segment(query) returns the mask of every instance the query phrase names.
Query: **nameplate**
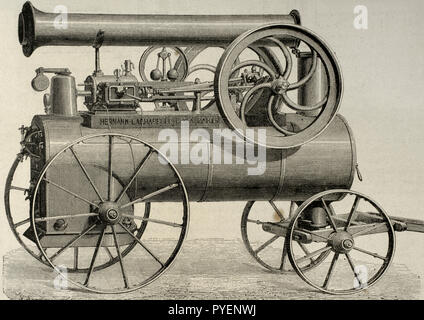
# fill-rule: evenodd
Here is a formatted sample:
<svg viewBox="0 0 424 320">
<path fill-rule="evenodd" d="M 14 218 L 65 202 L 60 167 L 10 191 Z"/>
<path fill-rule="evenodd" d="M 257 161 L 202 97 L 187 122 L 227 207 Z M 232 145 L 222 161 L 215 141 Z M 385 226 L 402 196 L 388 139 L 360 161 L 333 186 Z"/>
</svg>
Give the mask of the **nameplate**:
<svg viewBox="0 0 424 320">
<path fill-rule="evenodd" d="M 162 114 L 149 115 L 129 114 L 118 115 L 116 114 L 109 114 L 87 114 L 83 116 L 84 120 L 83 125 L 90 128 L 104 129 L 111 128 L 177 128 L 181 127 L 181 121 L 189 121 L 190 127 L 205 128 L 215 128 L 223 126 L 223 120 L 219 114 Z"/>
</svg>

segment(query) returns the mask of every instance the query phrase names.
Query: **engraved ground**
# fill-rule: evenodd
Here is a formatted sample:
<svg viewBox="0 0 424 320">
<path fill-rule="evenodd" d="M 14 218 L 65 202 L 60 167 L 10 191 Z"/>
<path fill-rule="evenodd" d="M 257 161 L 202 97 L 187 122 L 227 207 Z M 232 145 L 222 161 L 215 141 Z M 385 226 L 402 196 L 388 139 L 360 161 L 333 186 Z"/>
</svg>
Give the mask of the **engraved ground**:
<svg viewBox="0 0 424 320">
<path fill-rule="evenodd" d="M 403 265 L 397 264 L 392 265 L 380 282 L 370 289 L 358 294 L 347 296 L 332 296 L 318 292 L 304 283 L 296 274 L 290 274 L 278 275 L 268 272 L 259 266 L 249 255 L 240 240 L 203 239 L 199 240 L 187 240 L 173 267 L 160 278 L 148 286 L 132 293 L 117 295 L 106 295 L 94 294 L 77 290 L 56 290 L 53 286 L 54 273 L 46 267 L 37 262 L 22 249 L 11 251 L 4 257 L 3 272 L 3 291 L 11 299 L 244 299 L 358 299 L 416 299 L 420 297 L 420 278 Z M 125 262 L 129 269 L 131 265 L 130 259 Z"/>
</svg>

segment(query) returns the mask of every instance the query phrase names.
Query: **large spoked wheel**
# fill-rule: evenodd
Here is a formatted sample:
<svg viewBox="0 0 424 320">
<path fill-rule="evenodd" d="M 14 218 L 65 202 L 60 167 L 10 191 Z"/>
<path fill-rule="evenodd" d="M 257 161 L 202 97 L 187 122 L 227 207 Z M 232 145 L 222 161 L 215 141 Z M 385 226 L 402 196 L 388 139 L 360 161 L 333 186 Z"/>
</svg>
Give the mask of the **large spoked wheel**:
<svg viewBox="0 0 424 320">
<path fill-rule="evenodd" d="M 248 31 L 241 35 L 228 46 L 221 58 L 217 67 L 214 85 L 219 110 L 229 126 L 247 140 L 267 147 L 281 149 L 299 146 L 310 141 L 319 135 L 329 124 L 336 114 L 339 107 L 342 95 L 342 80 L 341 71 L 335 56 L 323 40 L 309 30 L 297 25 L 273 24 Z M 265 64 L 260 61 L 247 61 L 255 72 L 249 72 L 249 77 L 243 77 L 239 83 L 230 78 L 234 70 L 234 63 L 246 49 L 256 47 L 265 48 L 276 56 L 279 62 L 275 71 L 268 69 L 269 65 Z M 318 63 L 322 63 L 327 79 L 327 88 L 325 97 L 311 105 L 301 105 L 294 101 L 290 95 L 303 86 L 310 80 L 316 71 Z M 292 79 L 293 60 L 300 52 L 299 48 L 303 48 L 303 53 L 310 53 L 312 62 L 309 72 L 301 79 Z M 257 97 L 266 92 L 258 102 L 269 120 L 251 125 L 246 117 L 250 110 L 255 108 Z M 296 122 L 292 114 L 306 111 L 315 111 L 318 115 L 309 117 L 308 121 Z M 255 127 L 260 127 L 266 130 L 266 142 L 262 141 L 262 137 L 258 136 L 254 138 L 246 130 Z M 239 96 L 240 88 L 244 88 L 243 95 Z M 234 100 L 237 96 L 238 104 L 234 106 Z"/>
<path fill-rule="evenodd" d="M 188 196 L 183 182 L 174 165 L 154 147 L 135 137 L 116 133 L 104 133 L 80 138 L 61 150 L 46 163 L 35 185 L 30 217 L 33 236 L 44 260 L 69 282 L 81 288 L 100 293 L 118 293 L 136 290 L 148 284 L 157 278 L 170 267 L 180 250 L 188 229 L 189 209 Z M 65 234 L 59 233 L 59 239 L 67 236 L 67 241 L 58 246 L 48 239 L 54 234 L 58 234 L 56 227 L 59 219 L 67 226 Z M 165 201 L 169 198 L 173 205 L 161 210 L 154 217 L 150 210 L 150 201 Z M 53 193 L 62 200 L 60 204 L 50 198 L 46 201 L 49 193 Z M 157 177 L 153 182 L 149 177 L 153 171 Z M 54 253 L 47 253 L 51 248 L 55 248 Z M 64 179 L 66 173 L 73 178 Z M 61 211 L 56 211 L 58 204 Z M 68 272 L 74 269 L 79 272 Z"/>
<path fill-rule="evenodd" d="M 264 231 L 262 227 L 265 224 L 278 224 L 287 226 L 296 208 L 295 201 L 290 203 L 278 201 L 261 202 L 249 201 L 246 205 L 244 209 L 241 221 L 241 232 L 244 245 L 253 258 L 262 266 L 270 271 L 278 273 L 293 272 L 289 262 L 286 249 L 284 245 L 285 237 Z M 303 271 L 316 267 L 328 256 L 329 251 L 311 259 L 308 264 L 301 267 Z M 305 249 L 304 245 L 300 242 L 295 243 L 301 249 Z"/>
<path fill-rule="evenodd" d="M 310 285 L 324 292 L 332 294 L 348 294 L 361 291 L 375 284 L 383 275 L 389 266 L 393 258 L 395 249 L 395 235 L 393 227 L 387 214 L 376 202 L 364 195 L 355 191 L 338 189 L 322 192 L 308 199 L 299 207 L 288 228 L 286 240 L 286 248 L 290 262 L 298 275 Z M 331 258 L 312 270 L 304 270 L 302 267 L 315 257 L 324 253 L 330 253 Z M 312 226 L 310 217 L 311 211 L 321 211 L 326 217 L 326 226 L 316 228 Z M 295 248 L 295 243 L 301 241 L 309 252 L 300 251 Z"/>
<path fill-rule="evenodd" d="M 4 195 L 6 216 L 12 232 L 20 245 L 33 257 L 45 265 L 50 266 L 36 245 L 24 236 L 25 231 L 30 228 L 31 220 L 29 217 L 30 206 L 23 208 L 17 208 L 13 209 L 12 199 L 20 204 L 14 204 L 17 206 L 30 201 L 32 197 L 32 191 L 31 183 L 27 188 L 20 186 L 14 185 L 13 180 L 22 179 L 21 175 L 29 172 L 28 163 L 31 156 L 37 156 L 24 151 L 19 153 L 13 163 L 6 180 L 5 191 Z M 107 247 L 104 247 L 110 259 L 105 263 L 95 267 L 95 271 L 109 267 L 118 261 L 118 257 L 113 255 Z M 141 237 L 147 225 L 147 220 L 141 223 L 137 228 L 135 232 L 137 238 Z M 87 269 L 80 269 L 74 262 L 74 267 L 70 268 L 67 272 L 85 272 Z M 144 218 L 149 218 L 150 210 L 150 203 L 145 203 Z M 136 244 L 135 241 L 130 245 L 122 252 L 122 256 L 126 256 Z M 29 182 L 29 177 L 26 177 L 26 181 Z M 15 196 L 21 196 L 16 200 Z M 20 166 L 23 170 L 19 170 Z M 13 194 L 18 193 L 19 195 Z"/>
<path fill-rule="evenodd" d="M 20 166 L 26 169 L 25 171 L 28 172 L 29 159 L 27 153 L 19 153 L 13 163 L 6 180 L 5 191 L 4 196 L 6 216 L 10 227 L 15 237 L 19 243 L 29 254 L 42 263 L 47 264 L 46 262 L 41 259 L 42 256 L 39 250 L 27 239 L 22 235 L 30 225 L 30 220 L 28 216 L 29 208 L 25 207 L 24 209 L 12 209 L 12 199 L 16 196 L 12 193 L 19 193 L 19 204 L 21 205 L 26 202 L 29 202 L 31 195 L 30 186 L 24 187 L 12 184 L 15 179 L 18 171 L 23 171 L 18 169 Z M 29 177 L 26 177 L 26 182 L 29 183 Z"/>
</svg>

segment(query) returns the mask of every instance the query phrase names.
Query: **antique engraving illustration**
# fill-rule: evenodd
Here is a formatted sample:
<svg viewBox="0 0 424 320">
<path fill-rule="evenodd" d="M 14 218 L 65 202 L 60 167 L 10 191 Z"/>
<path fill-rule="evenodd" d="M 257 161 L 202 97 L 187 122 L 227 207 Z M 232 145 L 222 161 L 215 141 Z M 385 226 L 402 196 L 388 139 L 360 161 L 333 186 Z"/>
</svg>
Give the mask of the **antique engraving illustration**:
<svg viewBox="0 0 424 320">
<path fill-rule="evenodd" d="M 3 90 L 18 96 L 2 107 L 22 110 L 6 120 L 3 148 L 8 157 L 3 160 L 4 209 L 2 215 L 3 295 L 10 299 L 126 299 L 304 299 L 309 298 L 388 299 L 421 298 L 422 253 L 424 221 L 420 216 L 419 196 L 422 191 L 421 130 L 417 130 L 422 106 L 423 58 L 406 54 L 393 43 L 404 37 L 405 44 L 423 50 L 423 31 L 400 31 L 389 37 L 372 37 L 373 46 L 357 48 L 377 28 L 383 29 L 401 5 L 392 0 L 379 14 L 377 4 L 329 1 L 321 4 L 313 1 L 269 1 L 238 11 L 222 0 L 218 9 L 201 10 L 206 3 L 185 1 L 176 10 L 169 0 L 160 11 L 160 1 L 123 1 L 118 10 L 110 2 L 33 1 L 9 4 L 13 26 L 14 47 L 3 50 L 20 66 L 18 75 L 5 82 Z M 399 28 L 409 26 L 406 19 L 417 19 L 421 2 L 411 1 L 412 7 L 399 13 Z M 407 103 L 403 106 L 397 87 L 401 87 Z M 379 58 L 387 64 L 383 72 Z M 193 5 L 192 12 L 183 11 Z"/>
</svg>

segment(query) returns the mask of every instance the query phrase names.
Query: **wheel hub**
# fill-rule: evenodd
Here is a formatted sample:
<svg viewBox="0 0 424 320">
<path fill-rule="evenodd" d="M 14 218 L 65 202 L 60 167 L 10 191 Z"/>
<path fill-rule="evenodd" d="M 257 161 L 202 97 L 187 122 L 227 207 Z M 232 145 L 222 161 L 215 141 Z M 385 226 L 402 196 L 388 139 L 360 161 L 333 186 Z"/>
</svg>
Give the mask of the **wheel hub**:
<svg viewBox="0 0 424 320">
<path fill-rule="evenodd" d="M 99 214 L 100 220 L 104 223 L 111 225 L 118 223 L 121 219 L 121 214 L 118 207 L 117 203 L 109 201 L 107 201 L 99 204 Z"/>
<path fill-rule="evenodd" d="M 280 95 L 287 91 L 288 87 L 289 89 L 290 84 L 289 82 L 281 77 L 276 79 L 271 83 L 271 90 L 276 94 Z"/>
<path fill-rule="evenodd" d="M 352 249 L 354 245 L 354 240 L 353 238 L 348 232 L 344 231 L 340 231 L 335 233 L 334 233 L 330 240 L 329 244 L 331 245 L 333 250 L 338 253 L 347 253 L 352 250 Z"/>
</svg>

